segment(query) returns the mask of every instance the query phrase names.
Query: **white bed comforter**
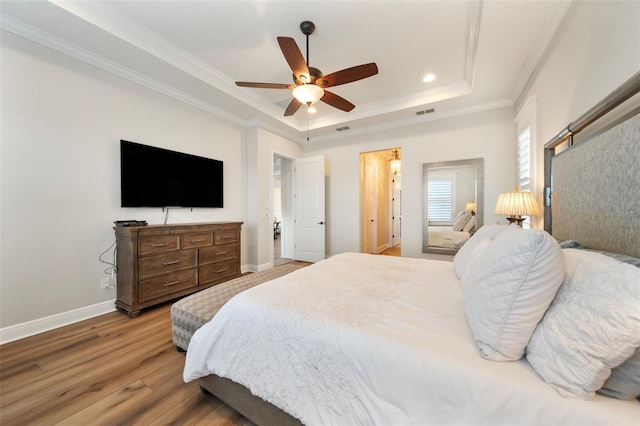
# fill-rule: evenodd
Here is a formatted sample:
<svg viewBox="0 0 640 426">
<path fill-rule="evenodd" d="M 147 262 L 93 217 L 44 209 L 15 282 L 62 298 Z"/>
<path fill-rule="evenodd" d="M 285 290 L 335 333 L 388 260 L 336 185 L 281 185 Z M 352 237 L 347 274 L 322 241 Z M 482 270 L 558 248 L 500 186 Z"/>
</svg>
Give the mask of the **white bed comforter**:
<svg viewBox="0 0 640 426">
<path fill-rule="evenodd" d="M 188 381 L 211 374 L 228 378 L 249 388 L 252 393 L 275 405 L 309 425 L 371 425 L 514 424 L 639 425 L 640 403 L 616 400 L 599 396 L 592 401 L 562 398 L 537 376 L 526 361 L 497 363 L 481 358 L 473 343 L 463 311 L 461 289 L 450 262 L 345 253 L 240 293 L 228 302 L 213 319 L 194 334 L 187 352 L 184 379 Z"/>
<path fill-rule="evenodd" d="M 470 239 L 470 233 L 462 231 L 453 231 L 451 227 L 446 227 L 430 226 L 428 232 L 428 246 L 433 247 L 459 249 L 464 243 Z"/>
</svg>

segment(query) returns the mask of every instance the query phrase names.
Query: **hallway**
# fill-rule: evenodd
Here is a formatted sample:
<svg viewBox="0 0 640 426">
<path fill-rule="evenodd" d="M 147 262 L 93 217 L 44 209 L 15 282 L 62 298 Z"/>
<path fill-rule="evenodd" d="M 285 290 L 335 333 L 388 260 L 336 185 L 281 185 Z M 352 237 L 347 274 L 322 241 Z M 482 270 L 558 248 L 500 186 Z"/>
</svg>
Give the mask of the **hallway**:
<svg viewBox="0 0 640 426">
<path fill-rule="evenodd" d="M 274 267 L 282 265 L 289 263 L 293 261 L 293 259 L 287 258 L 282 258 L 281 255 L 281 240 L 279 234 L 275 234 L 274 239 L 274 246 L 273 250 L 274 256 Z"/>
<path fill-rule="evenodd" d="M 380 255 L 393 256 L 401 257 L 401 247 L 402 246 L 399 245 L 392 247 L 384 250 L 384 251 L 380 253 Z"/>
</svg>

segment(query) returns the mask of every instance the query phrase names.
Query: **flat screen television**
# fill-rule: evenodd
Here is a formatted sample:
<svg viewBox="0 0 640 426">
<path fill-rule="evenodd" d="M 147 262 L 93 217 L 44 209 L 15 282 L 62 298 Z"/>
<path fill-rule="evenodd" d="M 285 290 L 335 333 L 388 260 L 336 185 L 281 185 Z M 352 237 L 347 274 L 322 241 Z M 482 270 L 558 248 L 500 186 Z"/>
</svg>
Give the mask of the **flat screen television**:
<svg viewBox="0 0 640 426">
<path fill-rule="evenodd" d="M 121 207 L 196 207 L 223 208 L 223 162 L 218 160 L 178 152 L 127 141 L 122 139 L 120 143 L 121 163 Z"/>
</svg>

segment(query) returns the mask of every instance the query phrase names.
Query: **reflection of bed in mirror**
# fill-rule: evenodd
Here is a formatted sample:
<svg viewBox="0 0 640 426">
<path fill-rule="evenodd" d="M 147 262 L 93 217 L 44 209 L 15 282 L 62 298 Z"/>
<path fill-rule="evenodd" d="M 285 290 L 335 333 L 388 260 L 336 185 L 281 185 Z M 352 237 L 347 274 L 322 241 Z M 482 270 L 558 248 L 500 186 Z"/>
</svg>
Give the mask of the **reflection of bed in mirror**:
<svg viewBox="0 0 640 426">
<path fill-rule="evenodd" d="M 428 233 L 428 247 L 437 247 L 449 249 L 459 249 L 471 236 L 471 232 L 461 231 L 454 231 L 452 227 L 448 226 L 430 226 Z"/>
<path fill-rule="evenodd" d="M 454 254 L 468 240 L 475 230 L 482 226 L 483 210 L 483 158 L 430 163 L 423 164 L 424 194 L 424 208 L 423 253 Z"/>
</svg>

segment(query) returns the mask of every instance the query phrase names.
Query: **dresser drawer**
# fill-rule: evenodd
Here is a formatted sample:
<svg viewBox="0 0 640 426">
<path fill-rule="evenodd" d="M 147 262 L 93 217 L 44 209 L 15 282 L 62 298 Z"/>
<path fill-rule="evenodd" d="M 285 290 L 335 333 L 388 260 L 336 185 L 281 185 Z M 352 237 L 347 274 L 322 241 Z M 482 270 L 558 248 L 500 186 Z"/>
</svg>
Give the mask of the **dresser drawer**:
<svg viewBox="0 0 640 426">
<path fill-rule="evenodd" d="M 139 259 L 139 278 L 142 280 L 154 276 L 177 270 L 196 266 L 196 250 L 184 250 L 170 253 L 147 257 Z"/>
<path fill-rule="evenodd" d="M 191 234 L 181 235 L 181 248 L 184 249 L 204 247 L 211 246 L 213 243 L 213 236 L 211 232 L 205 233 Z"/>
<path fill-rule="evenodd" d="M 196 269 L 185 270 L 174 272 L 157 277 L 144 280 L 139 282 L 139 301 L 142 303 L 166 295 L 196 286 Z"/>
<path fill-rule="evenodd" d="M 199 250 L 199 265 L 202 265 L 214 262 L 226 260 L 234 259 L 238 258 L 238 243 L 228 244 L 215 246 L 204 248 Z"/>
<path fill-rule="evenodd" d="M 237 260 L 231 260 L 227 261 L 219 262 L 199 267 L 199 284 L 202 284 L 213 281 L 222 280 L 226 278 L 239 275 L 239 268 Z"/>
<path fill-rule="evenodd" d="M 215 231 L 214 238 L 214 244 L 223 244 L 230 243 L 238 241 L 238 236 L 239 232 L 235 229 L 225 229 L 221 230 Z"/>
<path fill-rule="evenodd" d="M 165 236 L 159 236 L 157 237 L 138 239 L 138 252 L 140 256 L 143 256 L 152 254 L 168 252 L 178 250 L 179 246 L 179 236 L 169 235 Z"/>
</svg>

